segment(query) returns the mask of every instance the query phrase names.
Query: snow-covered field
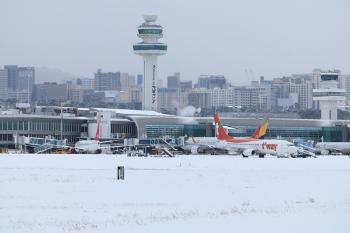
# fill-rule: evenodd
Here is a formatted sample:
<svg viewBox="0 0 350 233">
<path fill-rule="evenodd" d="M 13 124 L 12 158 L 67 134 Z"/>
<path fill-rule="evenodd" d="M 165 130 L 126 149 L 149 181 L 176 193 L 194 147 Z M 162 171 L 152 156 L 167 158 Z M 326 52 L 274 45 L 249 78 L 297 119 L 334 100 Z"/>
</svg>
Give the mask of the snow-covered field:
<svg viewBox="0 0 350 233">
<path fill-rule="evenodd" d="M 125 156 L 98 155 L 0 155 L 0 233 L 51 232 L 200 232 L 322 232 L 350 232 L 350 159 L 346 157 L 326 157 L 302 159 L 254 158 L 245 159 L 231 156 L 181 156 L 174 158 L 129 158 Z M 125 166 L 125 181 L 117 180 L 116 166 Z"/>
</svg>

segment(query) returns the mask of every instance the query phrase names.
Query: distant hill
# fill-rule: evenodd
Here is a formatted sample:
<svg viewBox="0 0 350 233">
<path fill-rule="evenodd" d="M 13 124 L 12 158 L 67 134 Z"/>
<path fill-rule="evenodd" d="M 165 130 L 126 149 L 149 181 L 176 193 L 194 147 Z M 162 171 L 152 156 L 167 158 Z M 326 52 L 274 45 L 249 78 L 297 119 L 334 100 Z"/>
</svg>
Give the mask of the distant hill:
<svg viewBox="0 0 350 233">
<path fill-rule="evenodd" d="M 51 82 L 55 82 L 59 83 L 64 82 L 69 80 L 73 80 L 77 78 L 79 76 L 65 72 L 59 69 L 54 68 L 40 67 L 35 67 L 35 83 Z"/>
</svg>

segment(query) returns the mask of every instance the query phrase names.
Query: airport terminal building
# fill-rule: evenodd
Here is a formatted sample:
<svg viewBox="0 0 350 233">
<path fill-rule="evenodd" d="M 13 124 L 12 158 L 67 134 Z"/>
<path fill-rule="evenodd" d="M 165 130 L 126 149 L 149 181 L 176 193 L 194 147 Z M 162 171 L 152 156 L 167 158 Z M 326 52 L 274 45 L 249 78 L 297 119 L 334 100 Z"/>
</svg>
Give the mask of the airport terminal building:
<svg viewBox="0 0 350 233">
<path fill-rule="evenodd" d="M 215 136 L 215 128 L 212 117 L 184 117 L 167 115 L 152 111 L 95 108 L 37 107 L 35 111 L 28 113 L 24 113 L 20 110 L 2 111 L 0 114 L 0 146 L 5 147 L 14 146 L 14 136 L 44 137 L 49 136 L 59 139 L 67 139 L 68 143 L 73 144 L 81 138 L 94 138 L 97 127 L 99 125 L 102 139 L 112 139 L 137 138 L 141 139 L 172 138 L 177 138 L 183 136 L 192 136 L 196 137 Z M 349 136 L 349 129 L 350 121 L 344 120 L 331 121 L 308 119 L 293 119 L 271 118 L 269 129 L 265 138 L 281 138 L 285 139 L 302 138 L 305 140 L 322 141 L 350 141 Z M 221 120 L 223 124 L 230 127 L 229 133 L 234 136 L 251 136 L 261 121 L 261 119 L 245 118 L 233 118 L 223 117 Z"/>
</svg>

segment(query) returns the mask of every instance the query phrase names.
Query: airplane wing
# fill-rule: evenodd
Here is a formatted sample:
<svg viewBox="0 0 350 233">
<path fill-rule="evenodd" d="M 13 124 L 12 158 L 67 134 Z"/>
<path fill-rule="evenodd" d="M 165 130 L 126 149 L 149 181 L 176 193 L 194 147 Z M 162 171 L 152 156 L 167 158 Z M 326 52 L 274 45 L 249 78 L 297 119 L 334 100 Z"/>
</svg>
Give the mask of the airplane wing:
<svg viewBox="0 0 350 233">
<path fill-rule="evenodd" d="M 108 140 L 110 141 L 99 141 L 99 144 L 110 144 L 116 142 L 112 140 Z"/>
</svg>

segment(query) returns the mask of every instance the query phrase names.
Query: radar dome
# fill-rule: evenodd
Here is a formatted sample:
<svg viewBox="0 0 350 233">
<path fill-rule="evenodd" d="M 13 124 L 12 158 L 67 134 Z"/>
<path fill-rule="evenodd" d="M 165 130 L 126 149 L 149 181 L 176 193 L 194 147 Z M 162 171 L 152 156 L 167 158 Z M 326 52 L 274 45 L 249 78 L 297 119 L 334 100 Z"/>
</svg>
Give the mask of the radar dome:
<svg viewBox="0 0 350 233">
<path fill-rule="evenodd" d="M 158 16 L 154 14 L 146 14 L 148 15 L 143 15 L 143 19 L 147 22 L 155 22 L 156 21 Z"/>
</svg>

